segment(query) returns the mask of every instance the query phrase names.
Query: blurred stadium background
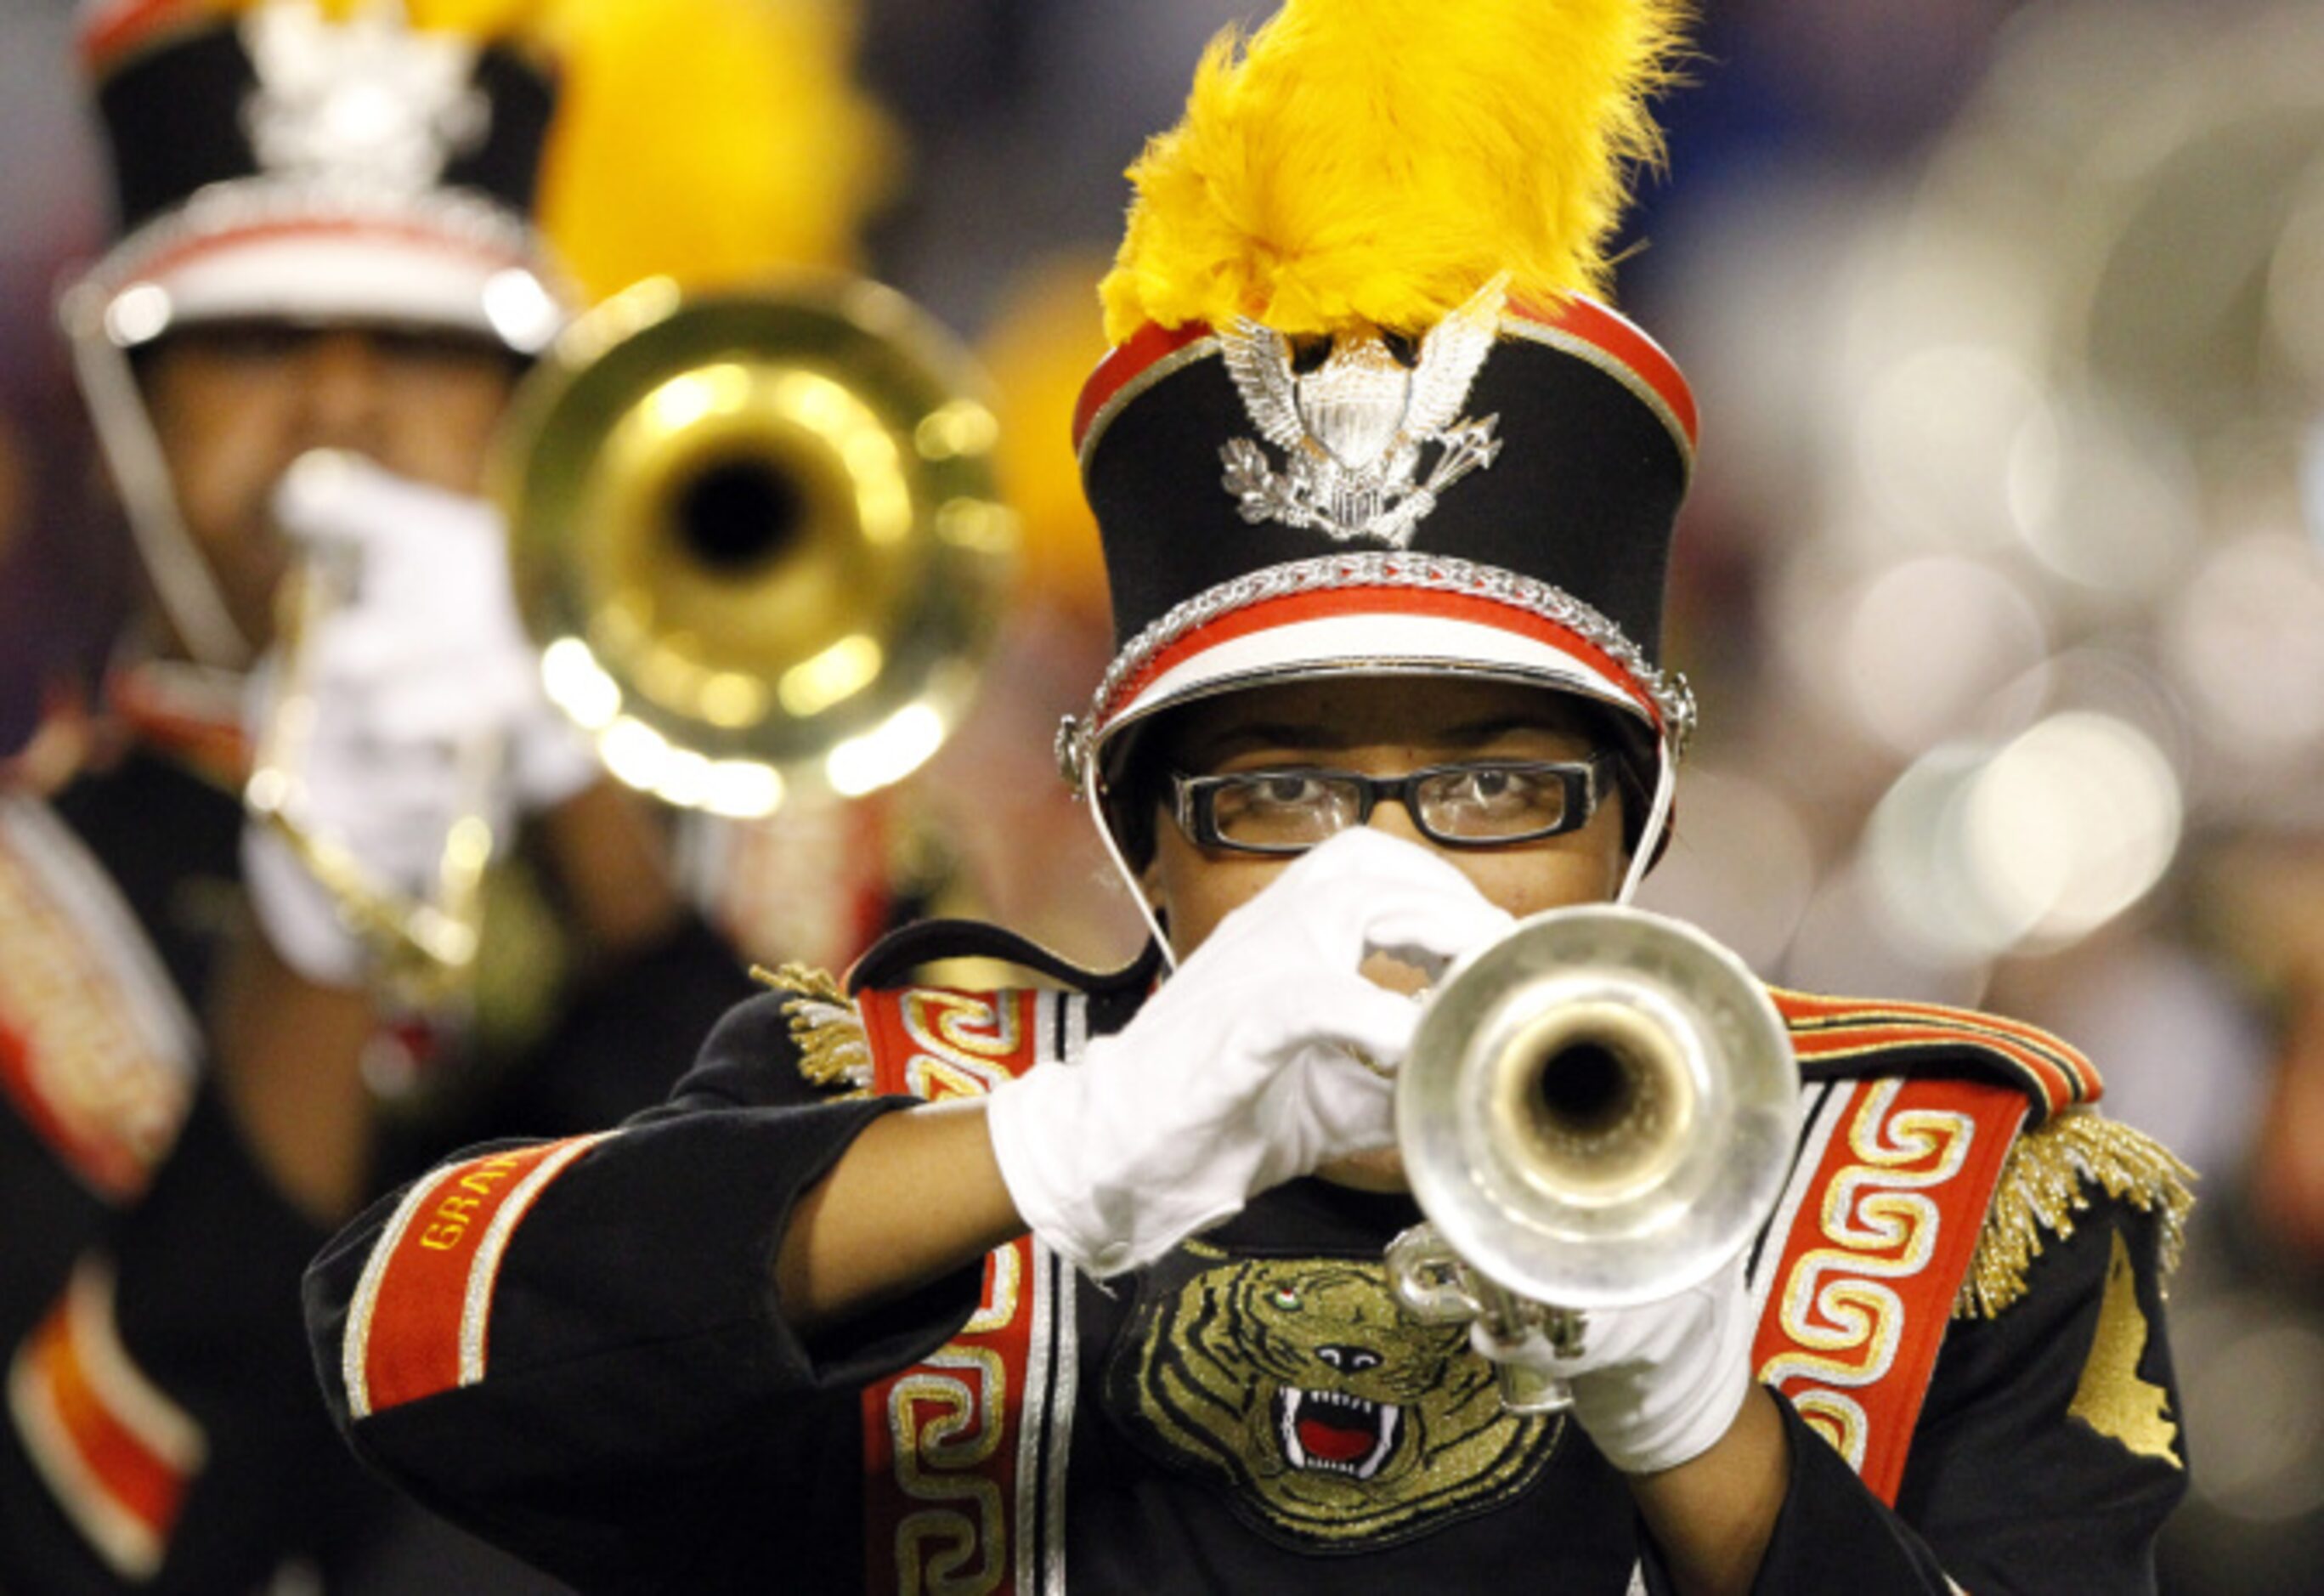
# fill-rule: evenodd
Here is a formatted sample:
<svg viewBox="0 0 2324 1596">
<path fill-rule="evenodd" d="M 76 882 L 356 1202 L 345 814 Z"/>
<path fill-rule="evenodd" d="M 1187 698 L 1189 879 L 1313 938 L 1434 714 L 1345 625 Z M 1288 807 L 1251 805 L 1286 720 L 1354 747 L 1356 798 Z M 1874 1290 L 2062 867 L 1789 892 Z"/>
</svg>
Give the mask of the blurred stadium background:
<svg viewBox="0 0 2324 1596">
<path fill-rule="evenodd" d="M 1706 414 L 1701 472 L 1680 538 L 1674 652 L 1704 693 L 1705 731 L 1653 904 L 1696 918 L 1782 984 L 1983 1004 L 2059 1029 L 2100 1062 L 2116 1113 L 2165 1138 L 2204 1173 L 2204 1208 L 2174 1305 L 2195 1491 L 2169 1539 L 2166 1591 L 2313 1592 L 2324 1564 L 2324 4 L 2239 0 L 1720 0 L 1705 22 L 1694 87 L 1668 102 L 1669 171 L 1646 183 L 1620 297 L 1689 370 Z M 1120 955 L 1136 934 L 1062 808 L 1047 740 L 1103 664 L 1102 580 L 1074 495 L 1066 429 L 1070 391 L 1100 346 L 1092 288 L 1113 238 L 1139 140 L 1174 119 L 1201 42 L 1248 9 L 1208 0 L 865 0 L 861 71 L 902 133 L 903 160 L 863 262 L 981 342 L 1001 382 L 1036 566 L 977 724 L 939 760 L 931 786 L 979 794 L 958 816 L 993 910 L 1093 961 Z M 0 745 L 23 750 L 50 681 L 95 666 L 132 584 L 51 327 L 55 283 L 105 235 L 103 181 L 72 83 L 69 0 L 0 0 Z"/>
</svg>

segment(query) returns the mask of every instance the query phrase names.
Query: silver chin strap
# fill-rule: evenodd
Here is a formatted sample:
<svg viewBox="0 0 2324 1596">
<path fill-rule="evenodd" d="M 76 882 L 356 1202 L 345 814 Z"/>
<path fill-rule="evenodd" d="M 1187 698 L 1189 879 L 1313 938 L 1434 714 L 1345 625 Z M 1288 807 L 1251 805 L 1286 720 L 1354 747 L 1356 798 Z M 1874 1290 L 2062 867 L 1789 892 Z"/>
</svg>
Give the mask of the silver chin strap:
<svg viewBox="0 0 2324 1596">
<path fill-rule="evenodd" d="M 1667 829 L 1675 797 L 1676 751 L 1667 730 L 1659 736 L 1655 789 L 1649 810 L 1615 901 L 1628 906 L 1643 881 L 1657 853 L 1662 839 Z"/>
<path fill-rule="evenodd" d="M 134 540 L 163 612 L 197 664 L 228 673 L 247 669 L 254 650 L 232 617 L 213 573 L 183 521 L 166 458 L 125 350 L 114 340 L 104 325 L 102 290 L 85 282 L 67 295 L 60 317 L 70 346 L 75 371 L 102 454 L 122 499 Z"/>
<path fill-rule="evenodd" d="M 1176 972 L 1178 959 L 1155 909 L 1148 899 L 1138 873 L 1130 867 L 1106 820 L 1098 776 L 1098 762 L 1093 750 L 1081 772 L 1081 796 L 1109 860 L 1126 886 L 1131 900 L 1161 952 L 1167 972 Z"/>
</svg>

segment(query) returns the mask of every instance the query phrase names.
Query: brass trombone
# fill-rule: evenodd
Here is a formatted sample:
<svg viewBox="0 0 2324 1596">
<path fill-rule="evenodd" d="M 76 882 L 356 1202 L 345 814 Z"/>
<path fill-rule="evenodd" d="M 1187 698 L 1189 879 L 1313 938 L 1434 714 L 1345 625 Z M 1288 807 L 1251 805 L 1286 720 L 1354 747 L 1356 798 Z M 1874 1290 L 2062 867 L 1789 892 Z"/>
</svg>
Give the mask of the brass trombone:
<svg viewBox="0 0 2324 1596">
<path fill-rule="evenodd" d="M 686 300 L 666 279 L 640 283 L 577 322 L 520 392 L 502 450 L 494 493 L 509 514 L 519 604 L 543 652 L 549 697 L 591 735 L 613 775 L 672 804 L 742 817 L 770 814 L 797 785 L 856 797 L 899 780 L 936 752 L 958 719 L 996 625 L 1012 568 L 1016 521 L 996 493 L 990 462 L 998 428 L 968 357 L 936 322 L 897 292 L 864 280 L 803 276 L 766 291 Z"/>
<path fill-rule="evenodd" d="M 551 700 L 581 728 L 614 777 L 669 804 L 742 818 L 769 815 L 797 788 L 861 797 L 906 777 L 941 746 L 967 702 L 1012 576 L 1016 521 L 998 495 L 990 462 L 998 428 L 968 356 L 936 322 L 896 291 L 863 280 L 806 275 L 757 290 L 688 299 L 668 279 L 645 281 L 576 320 L 521 384 L 493 450 L 487 477 L 509 525 L 513 588 Z M 287 836 L 401 988 L 422 1000 L 458 987 L 476 955 L 483 871 L 496 844 L 480 813 L 451 827 L 436 890 L 418 899 L 374 881 L 335 839 L 309 834 L 297 823 L 300 644 L 340 590 L 332 572 L 300 570 L 285 595 L 286 720 L 263 731 L 248 807 Z"/>
<path fill-rule="evenodd" d="M 1734 954 L 1692 927 L 1641 910 L 1591 905 L 1537 915 L 1452 968 L 1433 992 L 1397 1086 L 1397 1137 L 1408 1180 L 1427 1221 L 1393 1241 L 1387 1259 L 1391 1282 L 1406 1309 L 1432 1323 L 1476 1321 L 1504 1342 L 1538 1333 L 1566 1353 L 1582 1349 L 1588 1312 L 1658 1302 L 1702 1282 L 1738 1255 L 1768 1218 L 1784 1183 L 1799 1128 L 1797 1074 L 1786 1029 L 1763 986 Z M 1508 1363 L 1497 1364 L 1504 1406 L 1519 1412 L 1555 1412 L 1569 1401 L 1562 1383 Z"/>
</svg>

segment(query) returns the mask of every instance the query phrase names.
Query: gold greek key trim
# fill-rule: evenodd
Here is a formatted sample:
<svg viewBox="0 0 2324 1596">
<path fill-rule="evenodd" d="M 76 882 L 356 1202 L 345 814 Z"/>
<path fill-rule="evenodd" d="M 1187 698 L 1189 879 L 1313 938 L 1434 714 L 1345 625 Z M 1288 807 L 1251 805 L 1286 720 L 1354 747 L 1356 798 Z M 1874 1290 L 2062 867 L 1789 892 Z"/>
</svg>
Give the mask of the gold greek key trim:
<svg viewBox="0 0 2324 1596">
<path fill-rule="evenodd" d="M 901 1012 L 907 1034 L 918 1047 L 973 1068 L 983 1061 L 1008 1059 L 1021 1050 L 1022 1039 L 1017 1004 L 1005 991 L 988 1001 L 934 989 L 916 989 L 902 995 Z"/>
<path fill-rule="evenodd" d="M 2086 1108 L 2061 1113 L 2019 1138 L 2008 1156 L 1980 1235 L 1976 1255 L 1952 1311 L 1956 1319 L 1993 1319 L 2024 1296 L 2031 1265 L 2044 1251 L 2045 1235 L 2064 1242 L 2075 1234 L 2076 1214 L 2089 1207 L 2091 1187 L 2157 1218 L 2161 1232 L 2161 1262 L 2166 1279 L 2181 1259 L 2188 1218 L 2193 1204 L 2195 1171 L 2152 1138 Z"/>
<path fill-rule="evenodd" d="M 896 1448 L 897 1480 L 907 1496 L 933 1505 L 905 1517 L 897 1527 L 895 1552 L 901 1590 L 938 1596 L 985 1596 L 997 1590 L 1010 1564 L 999 1485 L 973 1471 L 992 1455 L 1001 1437 L 1006 1405 L 1006 1372 L 998 1352 L 953 1343 L 932 1355 L 921 1368 L 897 1382 L 890 1394 L 890 1424 Z M 932 1406 L 937 1410 L 922 1423 L 915 1423 L 916 1410 Z M 981 1547 L 987 1553 L 982 1566 L 966 1565 Z"/>
<path fill-rule="evenodd" d="M 1761 1367 L 1758 1378 L 1772 1385 L 1792 1378 L 1827 1386 L 1868 1388 L 1886 1376 L 1893 1365 L 1906 1316 L 1902 1296 L 1883 1280 L 1908 1279 L 1928 1268 L 1941 1230 L 1941 1210 L 1922 1189 L 1943 1185 L 1960 1173 L 1975 1136 L 1975 1121 L 1968 1115 L 1936 1109 L 1890 1112 L 1904 1083 L 1891 1079 L 1868 1092 L 1849 1129 L 1849 1148 L 1858 1162 L 1836 1173 L 1826 1191 L 1819 1218 L 1824 1245 L 1801 1254 L 1782 1287 L 1780 1326 L 1802 1350 L 1779 1353 Z"/>
<path fill-rule="evenodd" d="M 1869 1420 L 1861 1405 L 1852 1398 L 1833 1390 L 1812 1388 L 1791 1396 L 1792 1406 L 1808 1427 L 1819 1434 L 1848 1463 L 1851 1470 L 1861 1473 L 1868 1441 Z"/>
</svg>

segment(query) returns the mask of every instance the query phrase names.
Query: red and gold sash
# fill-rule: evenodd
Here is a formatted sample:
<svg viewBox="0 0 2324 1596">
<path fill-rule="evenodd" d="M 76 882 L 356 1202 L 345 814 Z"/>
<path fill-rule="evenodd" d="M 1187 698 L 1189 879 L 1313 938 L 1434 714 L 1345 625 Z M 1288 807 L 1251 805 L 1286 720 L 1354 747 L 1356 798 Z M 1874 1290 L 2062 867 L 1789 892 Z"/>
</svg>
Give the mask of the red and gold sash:
<svg viewBox="0 0 2324 1596">
<path fill-rule="evenodd" d="M 1037 1527 L 1045 1513 L 1055 1523 L 1062 1489 L 1063 1424 L 1070 1420 L 1070 1386 L 1055 1425 L 1049 1398 L 1070 1351 L 1072 1277 L 1027 1236 L 989 1255 L 982 1301 L 958 1334 L 922 1362 L 867 1388 L 862 1398 L 868 1591 L 876 1596 L 964 1595 L 1039 1589 L 1046 1558 Z M 917 989 L 862 993 L 859 998 L 878 1094 L 911 1094 L 933 1102 L 982 1095 L 1057 1053 L 1063 999 L 1031 990 L 983 993 Z"/>
<path fill-rule="evenodd" d="M 1984 1231 L 1987 1213 L 2022 1125 L 2043 1102 L 2006 1073 L 2000 1080 L 1871 1078 L 1811 1083 L 1796 1169 L 1749 1273 L 1761 1311 L 1753 1365 L 1884 1499 L 1893 1502 L 1938 1354 Z M 990 1257 L 982 1301 L 960 1334 L 923 1362 L 870 1388 L 863 1396 L 868 1590 L 879 1593 L 1040 1591 L 1053 1582 L 1061 1543 L 1063 1473 L 1073 1406 L 1073 1278 L 1040 1247 L 1023 1238 Z M 1079 1005 L 1049 993 L 914 990 L 859 995 L 874 1091 L 937 1100 L 982 1094 L 1041 1062 L 1077 1052 Z M 2052 1110 L 2097 1095 L 2094 1071 L 2072 1091 L 2045 1094 Z M 1818 1010 L 1795 1033 L 1832 1029 L 1841 1017 Z M 1806 1035 L 1803 1058 L 1847 1038 Z"/>
<path fill-rule="evenodd" d="M 2011 1086 L 1963 1080 L 1910 1081 L 1892 1077 L 1839 1082 L 1809 1089 L 1810 1115 L 1794 1180 L 1769 1232 L 1766 1261 L 1755 1272 L 1755 1291 L 1764 1305 L 1752 1355 L 1759 1380 L 1783 1392 L 1810 1426 L 1829 1440 L 1876 1493 L 1893 1505 L 1914 1431 L 1961 1285 L 1976 1255 L 1988 1205 L 2030 1102 Z"/>
</svg>

